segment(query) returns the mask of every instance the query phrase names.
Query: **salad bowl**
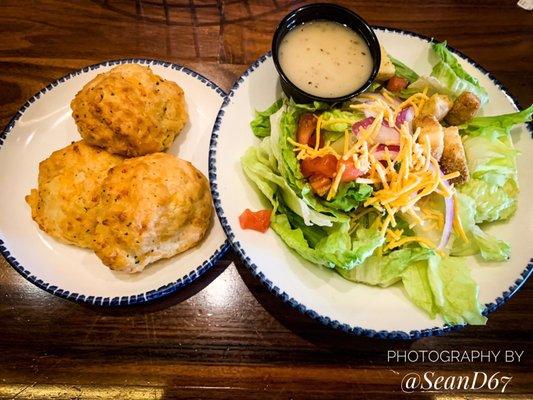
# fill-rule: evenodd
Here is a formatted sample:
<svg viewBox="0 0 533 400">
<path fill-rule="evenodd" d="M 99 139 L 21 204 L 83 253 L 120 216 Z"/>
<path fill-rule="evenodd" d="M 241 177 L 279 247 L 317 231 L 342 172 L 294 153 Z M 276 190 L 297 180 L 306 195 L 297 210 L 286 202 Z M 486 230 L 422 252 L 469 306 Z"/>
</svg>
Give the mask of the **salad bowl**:
<svg viewBox="0 0 533 400">
<path fill-rule="evenodd" d="M 270 52 L 253 63 L 237 82 L 225 100 L 216 120 L 211 141 L 209 161 L 209 172 L 212 191 L 218 216 L 231 243 L 254 275 L 264 283 L 269 290 L 291 306 L 324 324 L 350 333 L 381 338 L 399 338 L 404 339 L 441 334 L 466 324 L 469 319 L 453 322 L 441 315 L 430 315 L 408 300 L 405 287 L 395 283 L 385 288 L 351 282 L 328 268 L 313 264 L 288 247 L 283 239 L 271 229 L 264 233 L 240 228 L 239 217 L 245 209 L 259 210 L 272 207 L 255 187 L 255 182 L 247 177 L 241 165 L 241 159 L 250 147 L 257 146 L 260 142 L 252 133 L 250 123 L 259 111 L 265 110 L 283 96 L 278 77 Z M 528 200 L 533 194 L 533 189 L 526 184 L 533 176 L 529 166 L 533 160 L 533 143 L 527 125 L 519 124 L 509 132 L 520 154 L 517 161 L 518 179 L 521 184 L 516 214 L 506 221 L 482 227 L 486 232 L 510 244 L 512 249 L 510 260 L 489 262 L 478 256 L 467 256 L 468 272 L 477 285 L 469 294 L 479 299 L 479 316 L 476 321 L 484 321 L 484 317 L 499 307 L 515 293 L 530 275 L 533 266 L 529 238 L 533 236 L 533 209 L 528 206 Z M 375 28 L 380 42 L 394 58 L 400 60 L 421 75 L 429 75 L 436 60 L 431 53 L 432 39 L 408 32 L 384 28 Z M 520 108 L 508 90 L 489 73 L 468 57 L 451 48 L 452 52 L 464 70 L 485 89 L 488 100 L 480 114 L 487 116 L 515 113 Z M 458 292 L 449 302 L 460 302 L 463 295 Z"/>
</svg>

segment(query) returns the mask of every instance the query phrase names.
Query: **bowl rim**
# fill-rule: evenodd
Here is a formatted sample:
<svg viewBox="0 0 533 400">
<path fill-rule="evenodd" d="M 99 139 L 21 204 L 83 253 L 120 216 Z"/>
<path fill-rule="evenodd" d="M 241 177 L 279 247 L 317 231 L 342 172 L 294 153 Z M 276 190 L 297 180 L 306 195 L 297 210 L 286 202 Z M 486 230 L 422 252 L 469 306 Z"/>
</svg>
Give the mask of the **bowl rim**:
<svg viewBox="0 0 533 400">
<path fill-rule="evenodd" d="M 368 89 L 375 80 L 381 64 L 381 57 L 380 42 L 371 25 L 354 11 L 340 5 L 332 3 L 313 3 L 305 5 L 294 10 L 287 14 L 279 23 L 273 35 L 271 46 L 271 51 L 273 62 L 282 82 L 288 85 L 301 97 L 310 99 L 312 101 L 319 101 L 333 104 L 347 101 Z M 357 31 L 365 40 L 369 46 L 371 54 L 373 53 L 372 44 L 378 47 L 375 51 L 376 57 L 372 56 L 373 64 L 372 72 L 364 84 L 359 87 L 355 90 L 345 95 L 336 97 L 324 97 L 313 95 L 301 89 L 288 78 L 280 65 L 278 56 L 279 44 L 282 38 L 290 31 L 295 28 L 285 30 L 282 36 L 282 31 L 284 31 L 289 20 L 299 13 L 306 10 L 324 8 L 333 9 L 345 13 L 366 28 L 368 32 Z M 318 19 L 320 20 L 339 22 L 328 18 Z"/>
</svg>

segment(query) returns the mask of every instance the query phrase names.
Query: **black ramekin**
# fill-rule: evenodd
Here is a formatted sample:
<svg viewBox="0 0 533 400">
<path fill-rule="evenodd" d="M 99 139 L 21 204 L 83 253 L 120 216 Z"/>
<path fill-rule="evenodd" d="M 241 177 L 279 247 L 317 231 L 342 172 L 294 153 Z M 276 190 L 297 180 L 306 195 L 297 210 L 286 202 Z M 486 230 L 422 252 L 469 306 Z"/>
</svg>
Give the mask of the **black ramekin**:
<svg viewBox="0 0 533 400">
<path fill-rule="evenodd" d="M 281 21 L 274 34 L 272 44 L 272 55 L 275 66 L 280 76 L 281 86 L 286 95 L 293 98 L 297 103 L 307 103 L 315 101 L 320 101 L 330 103 L 337 103 L 347 101 L 368 88 L 374 80 L 379 70 L 381 59 L 381 54 L 379 42 L 372 28 L 358 15 L 352 11 L 336 4 L 318 3 L 304 6 L 290 13 Z M 279 63 L 278 54 L 279 45 L 284 37 L 288 32 L 301 24 L 316 20 L 327 20 L 340 23 L 350 28 L 359 33 L 368 45 L 373 61 L 373 67 L 372 72 L 368 80 L 359 88 L 353 92 L 341 97 L 331 98 L 325 98 L 309 94 L 296 86 L 286 76 Z"/>
</svg>

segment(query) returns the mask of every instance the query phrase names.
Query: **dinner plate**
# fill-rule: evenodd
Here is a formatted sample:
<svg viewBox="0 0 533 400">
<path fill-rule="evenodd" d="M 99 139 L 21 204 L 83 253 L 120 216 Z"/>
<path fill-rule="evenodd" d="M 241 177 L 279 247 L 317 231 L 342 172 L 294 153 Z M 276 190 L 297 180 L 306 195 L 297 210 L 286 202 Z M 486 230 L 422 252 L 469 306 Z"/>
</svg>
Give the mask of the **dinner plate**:
<svg viewBox="0 0 533 400">
<path fill-rule="evenodd" d="M 241 230 L 237 217 L 247 208 L 254 210 L 265 208 L 260 196 L 242 171 L 239 159 L 249 147 L 259 143 L 252 133 L 249 124 L 255 112 L 266 108 L 282 95 L 279 80 L 270 53 L 252 64 L 236 83 L 226 99 L 218 115 L 212 137 L 210 153 L 210 179 L 216 210 L 229 239 L 248 267 L 270 290 L 292 306 L 325 324 L 352 333 L 383 338 L 414 338 L 442 333 L 454 328 L 445 324 L 442 319 L 432 319 L 410 302 L 399 285 L 384 289 L 350 282 L 330 270 L 316 266 L 304 260 L 289 249 L 272 229 L 263 234 L 250 230 Z M 513 138 L 521 154 L 518 160 L 519 179 L 522 184 L 517 213 L 508 223 L 490 225 L 488 231 L 512 244 L 512 258 L 506 263 L 485 263 L 473 257 L 469 259 L 473 277 L 479 284 L 481 302 L 487 305 L 486 312 L 491 312 L 507 300 L 524 283 L 531 271 L 531 239 L 533 235 L 533 208 L 528 203 L 533 196 L 533 186 L 526 183 L 533 181 L 533 142 L 527 132 L 527 127 L 522 126 L 512 131 Z M 430 39 L 410 32 L 380 28 L 375 30 L 380 41 L 391 54 L 411 67 L 420 74 L 427 75 L 431 72 Z M 472 60 L 452 49 L 467 72 L 478 78 L 490 95 L 490 103 L 484 107 L 484 115 L 500 114 L 517 111 L 517 104 L 507 90 L 493 77 Z"/>
<path fill-rule="evenodd" d="M 190 121 L 176 139 L 169 152 L 191 162 L 207 176 L 208 170 L 208 152 L 212 127 L 225 94 L 217 85 L 193 71 L 178 65 L 160 61 L 141 59 L 131 59 L 106 62 L 90 66 L 70 74 L 52 83 L 31 98 L 17 113 L 0 136 L 0 251 L 11 265 L 28 280 L 46 291 L 71 300 L 99 305 L 122 305 L 146 302 L 169 294 L 193 281 L 209 269 L 229 246 L 222 228 L 216 217 L 206 238 L 197 246 L 179 255 L 150 265 L 141 273 L 135 274 L 113 271 L 106 267 L 92 251 L 61 243 L 40 230 L 31 217 L 31 211 L 24 198 L 37 184 L 39 162 L 47 158 L 52 152 L 80 139 L 75 123 L 71 115 L 70 102 L 81 88 L 97 75 L 123 63 L 137 63 L 149 66 L 157 74 L 180 85 L 184 89 Z"/>
</svg>

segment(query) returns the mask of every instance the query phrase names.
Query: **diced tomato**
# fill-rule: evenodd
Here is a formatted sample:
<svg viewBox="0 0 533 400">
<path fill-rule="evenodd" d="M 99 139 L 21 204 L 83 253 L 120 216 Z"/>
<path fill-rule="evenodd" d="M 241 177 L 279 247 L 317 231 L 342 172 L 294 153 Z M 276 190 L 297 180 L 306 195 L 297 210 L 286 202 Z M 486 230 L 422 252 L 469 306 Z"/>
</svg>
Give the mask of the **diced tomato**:
<svg viewBox="0 0 533 400">
<path fill-rule="evenodd" d="M 263 233 L 267 231 L 270 225 L 271 213 L 273 212 L 270 210 L 261 210 L 256 212 L 246 209 L 239 217 L 240 225 L 242 229 L 250 229 L 258 231 Z"/>
<path fill-rule="evenodd" d="M 386 89 L 392 92 L 397 92 L 407 87 L 409 83 L 409 81 L 404 78 L 394 75 L 396 76 L 391 77 L 387 83 Z"/>
<path fill-rule="evenodd" d="M 309 183 L 314 193 L 322 197 L 326 195 L 329 191 L 331 187 L 332 183 L 331 179 L 320 174 L 315 174 L 309 177 Z"/>
<path fill-rule="evenodd" d="M 308 144 L 310 140 L 312 134 L 316 131 L 317 119 L 312 113 L 306 113 L 301 115 L 298 124 L 297 137 L 297 141 L 302 144 Z"/>
<path fill-rule="evenodd" d="M 311 158 L 302 160 L 301 165 L 301 171 L 304 177 L 308 177 L 314 174 L 320 174 L 326 177 L 332 178 L 335 173 L 337 169 L 337 160 L 335 156 L 329 154 L 321 157 Z"/>
<path fill-rule="evenodd" d="M 341 178 L 341 182 L 350 182 L 364 174 L 360 171 L 360 170 L 355 167 L 352 159 L 345 161 L 341 161 L 345 164 L 345 169 Z"/>
</svg>

